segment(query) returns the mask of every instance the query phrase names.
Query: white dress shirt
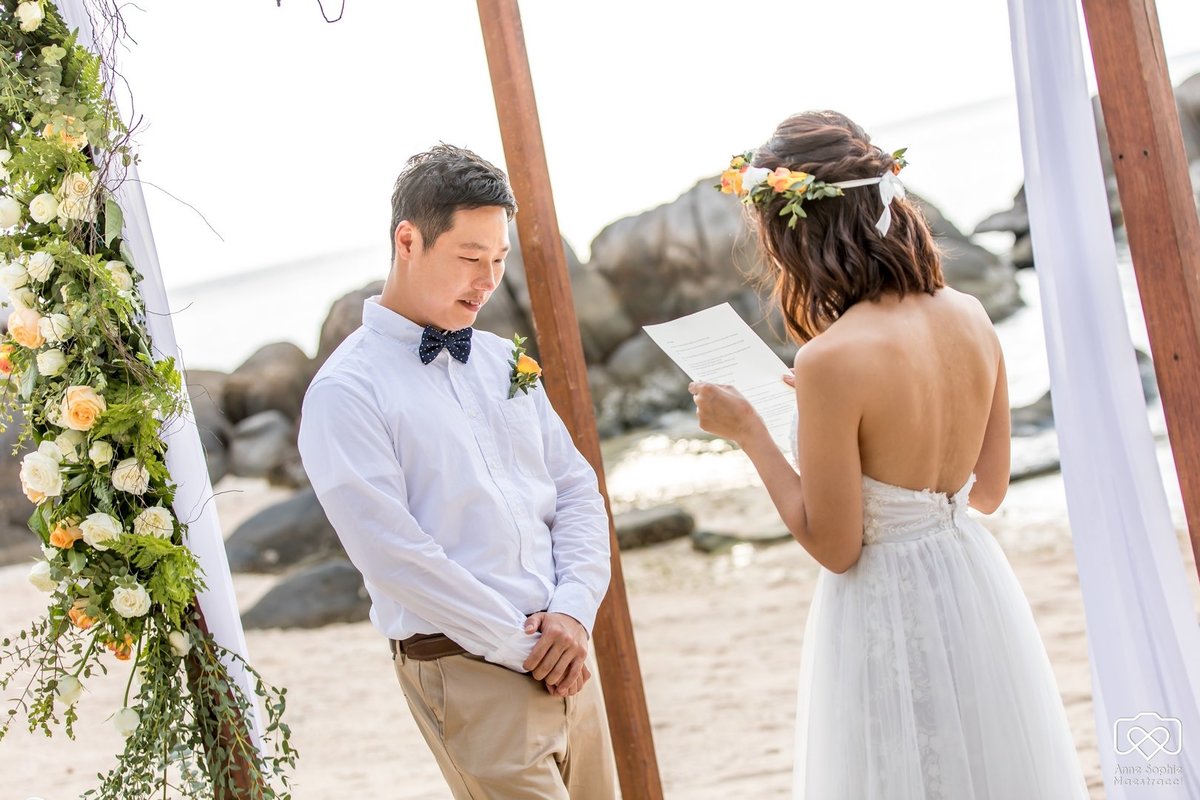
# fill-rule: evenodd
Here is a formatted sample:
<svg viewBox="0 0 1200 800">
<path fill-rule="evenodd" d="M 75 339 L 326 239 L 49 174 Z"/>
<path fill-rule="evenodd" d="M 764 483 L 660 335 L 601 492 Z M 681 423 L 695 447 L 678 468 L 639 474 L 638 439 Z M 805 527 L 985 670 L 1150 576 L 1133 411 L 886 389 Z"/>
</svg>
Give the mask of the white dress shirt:
<svg viewBox="0 0 1200 800">
<path fill-rule="evenodd" d="M 352 562 L 360 571 L 372 600 L 371 621 L 387 637 L 400 640 L 419 633 L 443 633 L 470 652 L 519 672 L 539 636 L 524 633 L 526 616 L 544 610 L 569 614 L 590 632 L 610 577 L 608 520 L 594 471 L 575 447 L 569 433 L 552 408 L 541 384 L 508 400 L 513 344 L 488 332 L 474 331 L 468 363 L 459 363 L 444 350 L 427 366 L 417 356 L 423 328 L 380 304 L 378 296 L 364 302 L 363 324 L 336 349 L 313 379 L 304 399 L 299 445 L 304 466 L 320 502 Z"/>
</svg>

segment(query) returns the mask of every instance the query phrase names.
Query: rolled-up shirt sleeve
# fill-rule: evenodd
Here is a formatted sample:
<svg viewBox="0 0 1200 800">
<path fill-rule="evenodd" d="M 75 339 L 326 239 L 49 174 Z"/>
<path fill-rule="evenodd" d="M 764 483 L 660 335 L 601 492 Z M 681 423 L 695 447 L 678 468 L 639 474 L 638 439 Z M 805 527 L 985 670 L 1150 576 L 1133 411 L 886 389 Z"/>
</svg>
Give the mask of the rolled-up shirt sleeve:
<svg viewBox="0 0 1200 800">
<path fill-rule="evenodd" d="M 466 650 L 519 673 L 539 636 L 524 633 L 526 615 L 496 591 L 478 580 L 469 570 L 449 559 L 441 546 L 423 530 L 408 508 L 404 471 L 396 458 L 388 429 L 372 398 L 362 389 L 326 377 L 311 386 L 304 400 L 299 445 L 302 461 L 318 499 L 350 559 L 372 587 L 434 625 Z"/>
<path fill-rule="evenodd" d="M 556 508 L 551 533 L 556 585 L 548 610 L 569 615 L 579 621 L 591 635 L 599 607 L 607 591 L 611 574 L 609 520 L 594 470 L 575 446 L 568 430 L 554 410 L 543 392 L 536 392 L 548 470 L 557 490 Z"/>
</svg>

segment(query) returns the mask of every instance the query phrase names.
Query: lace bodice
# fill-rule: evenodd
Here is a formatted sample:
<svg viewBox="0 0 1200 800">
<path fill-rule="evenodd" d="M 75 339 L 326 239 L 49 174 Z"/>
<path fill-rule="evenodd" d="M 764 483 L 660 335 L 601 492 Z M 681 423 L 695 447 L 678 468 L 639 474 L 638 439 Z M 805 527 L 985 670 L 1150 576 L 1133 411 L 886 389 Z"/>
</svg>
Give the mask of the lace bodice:
<svg viewBox="0 0 1200 800">
<path fill-rule="evenodd" d="M 863 510 L 864 545 L 912 540 L 928 534 L 954 528 L 965 518 L 969 494 L 977 476 L 972 474 L 962 488 L 952 495 L 927 489 L 914 490 L 882 482 L 868 476 L 863 476 Z"/>
</svg>

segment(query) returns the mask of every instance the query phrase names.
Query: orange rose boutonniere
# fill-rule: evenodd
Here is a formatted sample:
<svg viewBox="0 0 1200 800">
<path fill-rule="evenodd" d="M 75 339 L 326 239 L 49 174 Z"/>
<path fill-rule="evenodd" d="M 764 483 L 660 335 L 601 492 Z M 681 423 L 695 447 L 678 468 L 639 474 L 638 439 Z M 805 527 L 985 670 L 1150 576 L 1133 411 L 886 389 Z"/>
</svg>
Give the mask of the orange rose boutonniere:
<svg viewBox="0 0 1200 800">
<path fill-rule="evenodd" d="M 537 361 L 526 354 L 523 346 L 526 339 L 515 334 L 513 338 L 514 350 L 510 364 L 512 368 L 508 398 L 513 398 L 518 390 L 527 394 L 531 388 L 535 388 L 541 375 L 541 368 Z"/>
</svg>

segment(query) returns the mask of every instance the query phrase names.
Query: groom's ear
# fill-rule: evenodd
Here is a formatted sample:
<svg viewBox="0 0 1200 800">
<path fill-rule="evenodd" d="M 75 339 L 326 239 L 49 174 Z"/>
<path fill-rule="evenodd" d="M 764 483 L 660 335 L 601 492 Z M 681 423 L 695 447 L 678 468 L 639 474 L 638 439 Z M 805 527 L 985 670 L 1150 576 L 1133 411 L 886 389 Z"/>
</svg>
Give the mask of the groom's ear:
<svg viewBox="0 0 1200 800">
<path fill-rule="evenodd" d="M 420 248 L 421 235 L 414 224 L 407 220 L 402 220 L 397 226 L 394 232 L 394 242 L 396 257 L 406 262 L 411 259 L 414 250 Z"/>
</svg>

